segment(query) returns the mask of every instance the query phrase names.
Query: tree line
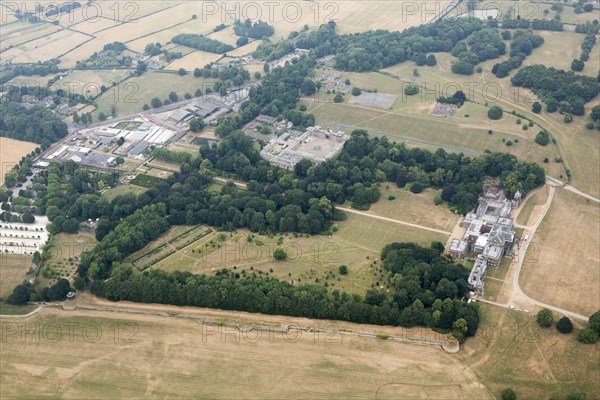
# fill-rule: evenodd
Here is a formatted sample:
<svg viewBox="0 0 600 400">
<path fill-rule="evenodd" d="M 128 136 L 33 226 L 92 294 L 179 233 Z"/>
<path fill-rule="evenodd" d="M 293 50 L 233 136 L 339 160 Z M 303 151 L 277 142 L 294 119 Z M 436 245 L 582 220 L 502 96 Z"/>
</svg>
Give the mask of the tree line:
<svg viewBox="0 0 600 400">
<path fill-rule="evenodd" d="M 137 273 L 129 265 L 119 264 L 113 268 L 110 279 L 95 281 L 91 288 L 92 292 L 113 301 L 123 300 L 147 303 L 155 303 L 204 307 L 272 314 L 376 324 L 380 325 L 427 326 L 435 329 L 450 330 L 458 319 L 462 319 L 466 324 L 463 338 L 474 335 L 479 324 L 478 309 L 476 303 L 468 304 L 460 299 L 466 292 L 467 269 L 440 255 L 439 245 L 434 249 L 423 248 L 413 244 L 395 243 L 386 247 L 382 253 L 382 259 L 386 268 L 395 269 L 399 259 L 405 264 L 402 269 L 406 275 L 405 283 L 397 272 L 392 279 L 401 288 L 393 294 L 377 289 L 371 289 L 362 296 L 357 294 L 351 295 L 338 290 L 330 291 L 323 286 L 310 284 L 297 285 L 245 271 L 237 272 L 224 269 L 211 276 L 178 271 L 170 273 L 159 270 L 154 270 Z"/>
<path fill-rule="evenodd" d="M 225 53 L 234 49 L 234 47 L 230 45 L 207 37 L 202 35 L 196 34 L 179 34 L 171 39 L 171 42 L 193 48 L 203 51 L 219 54 Z"/>
</svg>

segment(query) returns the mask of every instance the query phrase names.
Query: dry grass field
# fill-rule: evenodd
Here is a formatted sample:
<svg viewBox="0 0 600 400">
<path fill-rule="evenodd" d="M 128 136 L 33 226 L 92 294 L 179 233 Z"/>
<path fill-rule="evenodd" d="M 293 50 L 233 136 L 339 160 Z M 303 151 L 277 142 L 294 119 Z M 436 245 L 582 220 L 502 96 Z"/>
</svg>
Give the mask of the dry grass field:
<svg viewBox="0 0 600 400">
<path fill-rule="evenodd" d="M 22 157 L 32 152 L 38 145 L 34 143 L 22 141 L 4 137 L 0 137 L 0 185 L 4 184 L 4 175 L 9 171 L 20 161 Z"/>
<path fill-rule="evenodd" d="M 194 51 L 178 59 L 175 60 L 166 66 L 165 69 L 170 70 L 177 70 L 184 67 L 188 72 L 192 71 L 196 68 L 202 68 L 211 62 L 215 62 L 223 56 L 221 54 L 217 54 L 201 51 Z"/>
<path fill-rule="evenodd" d="M 414 194 L 407 190 L 398 188 L 392 183 L 381 188 L 381 199 L 370 207 L 369 212 L 375 214 L 386 217 L 442 230 L 451 231 L 461 216 L 451 213 L 445 205 L 434 206 L 434 197 L 441 193 L 432 189 L 427 190 L 419 194 Z M 389 196 L 395 197 L 395 200 L 388 200 Z"/>
<path fill-rule="evenodd" d="M 477 335 L 462 345 L 458 358 L 474 371 L 497 399 L 504 388 L 511 387 L 515 390 L 518 399 L 536 399 L 563 398 L 571 392 L 585 391 L 588 399 L 600 399 L 600 346 L 583 344 L 577 341 L 574 334 L 567 335 L 561 334 L 553 327 L 546 329 L 539 328 L 534 318 L 519 312 L 480 303 L 480 322 Z"/>
<path fill-rule="evenodd" d="M 18 320 L 8 317 L 0 317 L 2 324 L 22 323 L 31 330 L 38 322 L 43 336 L 39 341 L 21 341 L 19 336 L 7 337 L 0 350 L 0 397 L 5 398 L 25 397 L 30 398 L 135 398 L 203 398 L 226 399 L 236 398 L 263 399 L 299 398 L 380 399 L 422 399 L 425 394 L 427 398 L 486 399 L 492 398 L 472 371 L 456 357 L 448 355 L 437 347 L 401 343 L 338 333 L 325 337 L 310 333 L 292 337 L 267 331 L 244 333 L 231 330 L 208 334 L 213 327 L 207 327 L 197 320 L 93 311 L 67 311 L 45 308 L 35 314 Z M 72 343 L 66 333 L 56 341 L 49 328 L 71 323 L 75 327 Z M 38 381 L 24 392 L 22 387 L 34 379 Z M 318 326 L 326 326 L 326 321 L 305 321 Z M 353 329 L 364 330 L 364 326 L 353 325 Z"/>
<path fill-rule="evenodd" d="M 0 25 L 0 33 L 3 37 L 1 46 L 0 47 L 3 51 L 9 47 L 14 47 L 26 42 L 34 40 L 61 30 L 61 27 L 49 24 L 37 24 L 33 25 L 25 24 L 20 24 L 23 29 L 11 31 L 5 33 L 4 30 L 3 25 Z"/>
<path fill-rule="evenodd" d="M 14 47 L 2 52 L 1 54 L 3 61 L 11 61 L 14 63 L 19 63 L 45 61 L 56 58 L 68 52 L 78 46 L 91 39 L 91 37 L 81 33 L 65 30 L 60 31 L 46 35 L 32 41 Z"/>
<path fill-rule="evenodd" d="M 520 277 L 520 283 L 525 293 L 538 300 L 588 316 L 600 308 L 600 206 L 569 192 L 558 189 L 550 208 L 534 237 L 534 246 L 530 246 Z"/>
<path fill-rule="evenodd" d="M 528 226 L 534 224 L 538 219 L 543 208 L 542 206 L 547 202 L 549 191 L 549 186 L 546 185 L 529 194 L 526 200 L 521 205 L 516 221 L 519 224 Z"/>
<path fill-rule="evenodd" d="M 15 287 L 21 283 L 26 278 L 26 274 L 31 265 L 32 255 L 21 255 L 0 253 L 0 297 L 6 298 L 10 295 Z"/>
<path fill-rule="evenodd" d="M 573 174 L 573 184 L 579 189 L 598 197 L 600 193 L 597 176 L 597 172 L 600 168 L 600 144 L 595 133 L 586 129 L 585 125 L 589 120 L 590 111 L 593 106 L 599 104 L 600 100 L 596 99 L 586 105 L 586 115 L 579 117 L 574 117 L 574 121 L 567 126 L 563 121 L 563 116 L 557 113 L 548 113 L 543 111 L 539 114 L 532 114 L 531 104 L 539 99 L 526 89 L 511 87 L 510 78 L 498 79 L 491 73 L 492 66 L 499 60 L 490 60 L 480 64 L 484 72 L 467 77 L 450 73 L 451 62 L 456 59 L 449 54 L 437 54 L 438 65 L 434 67 L 418 67 L 419 77 L 413 77 L 412 73 L 416 66 L 412 61 L 385 70 L 403 79 L 427 85 L 428 88 L 439 88 L 436 95 L 430 95 L 425 100 L 430 101 L 439 95 L 452 94 L 458 87 L 464 90 L 468 97 L 480 103 L 488 101 L 490 105 L 496 103 L 507 111 L 515 110 L 533 119 L 557 138 L 563 157 Z M 567 57 L 557 57 L 552 46 L 556 45 L 563 49 L 579 49 L 584 35 L 567 32 L 542 32 L 547 42 L 535 50 L 526 61 L 530 60 L 550 66 L 559 66 Z M 543 164 L 549 175 L 565 179 L 564 170 L 561 165 L 553 162 L 556 156 L 551 146 L 540 148 L 532 142 L 539 129 L 535 127 L 521 133 L 528 137 L 527 146 L 521 139 L 519 144 L 505 149 L 520 157 L 539 162 L 546 157 L 550 159 L 550 164 Z M 589 64 L 585 70 L 591 73 L 598 70 L 600 61 L 592 61 L 591 54 Z M 486 118 L 482 120 L 494 130 L 497 123 Z M 600 51 L 596 45 L 592 53 L 600 55 Z M 489 149 L 495 149 L 493 142 L 489 142 Z M 402 126 L 398 120 L 395 126 Z M 523 147 L 527 147 L 527 152 L 523 152 Z M 458 117 L 464 114 L 459 110 Z M 597 55 L 593 60 L 600 60 Z M 469 136 L 473 140 L 477 136 Z M 471 129 L 465 129 L 465 134 Z M 487 126 L 483 131 L 487 133 Z"/>
<path fill-rule="evenodd" d="M 125 185 L 120 185 L 114 188 L 107 189 L 102 195 L 109 201 L 111 201 L 116 197 L 123 194 L 132 193 L 138 195 L 146 191 L 148 189 L 135 185 L 127 184 Z"/>
</svg>

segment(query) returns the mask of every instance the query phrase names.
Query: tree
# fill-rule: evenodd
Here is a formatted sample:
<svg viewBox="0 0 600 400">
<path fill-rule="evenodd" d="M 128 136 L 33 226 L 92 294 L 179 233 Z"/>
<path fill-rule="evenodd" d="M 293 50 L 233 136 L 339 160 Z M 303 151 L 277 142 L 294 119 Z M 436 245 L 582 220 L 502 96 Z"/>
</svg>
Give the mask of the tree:
<svg viewBox="0 0 600 400">
<path fill-rule="evenodd" d="M 179 68 L 178 73 L 178 75 L 182 76 L 186 75 L 187 71 L 183 68 Z"/>
<path fill-rule="evenodd" d="M 273 253 L 273 257 L 278 261 L 283 261 L 287 259 L 287 253 L 284 249 L 280 248 L 276 248 Z"/>
<path fill-rule="evenodd" d="M 69 280 L 62 278 L 57 281 L 57 283 L 50 287 L 48 291 L 48 298 L 50 301 L 54 301 L 65 300 L 66 296 L 71 290 Z"/>
<path fill-rule="evenodd" d="M 517 398 L 515 391 L 511 388 L 505 388 L 507 389 L 503 389 L 501 393 L 501 400 L 516 400 Z"/>
<path fill-rule="evenodd" d="M 118 156 L 116 159 L 116 164 L 119 165 L 119 166 L 124 164 L 125 160 L 122 156 Z"/>
<path fill-rule="evenodd" d="M 503 115 L 503 109 L 498 106 L 492 106 L 488 111 L 488 118 L 492 119 L 493 120 L 499 120 Z"/>
<path fill-rule="evenodd" d="M 98 120 L 100 121 L 104 121 L 107 117 L 104 112 L 100 112 L 98 115 Z"/>
<path fill-rule="evenodd" d="M 600 335 L 600 310 L 599 310 L 593 314 L 589 317 L 588 326 L 590 328 Z"/>
<path fill-rule="evenodd" d="M 597 105 L 593 107 L 591 111 L 591 115 L 590 116 L 593 121 L 600 121 L 600 105 Z"/>
<path fill-rule="evenodd" d="M 573 325 L 571 321 L 567 316 L 563 316 L 557 323 L 556 326 L 557 330 L 562 333 L 565 334 L 572 332 L 573 328 Z"/>
<path fill-rule="evenodd" d="M 458 343 L 463 343 L 466 338 L 466 335 L 468 327 L 466 320 L 462 318 L 460 318 L 455 321 L 454 321 L 452 326 L 453 330 L 452 334 L 454 338 L 455 338 L 460 342 Z"/>
<path fill-rule="evenodd" d="M 162 106 L 162 102 L 161 101 L 158 97 L 153 97 L 151 101 L 151 105 L 153 108 L 157 108 Z"/>
<path fill-rule="evenodd" d="M 404 89 L 404 94 L 408 96 L 417 95 L 415 94 L 419 93 L 419 86 L 415 84 L 408 84 Z"/>
<path fill-rule="evenodd" d="M 532 112 L 536 113 L 537 115 L 542 109 L 542 105 L 538 102 L 537 101 L 532 104 Z"/>
<path fill-rule="evenodd" d="M 358 96 L 362 94 L 361 88 L 360 90 L 358 87 L 353 87 L 352 91 L 352 95 L 354 96 Z"/>
<path fill-rule="evenodd" d="M 553 322 L 553 318 L 552 311 L 546 308 L 543 308 L 543 309 L 539 311 L 537 315 L 537 319 L 536 319 L 539 326 L 544 327 L 546 328 L 551 326 Z"/>
<path fill-rule="evenodd" d="M 194 132 L 199 132 L 203 130 L 204 128 L 204 122 L 202 118 L 198 117 L 191 120 L 189 126 L 190 126 L 190 130 Z"/>
<path fill-rule="evenodd" d="M 348 269 L 346 265 L 343 265 L 339 266 L 339 271 L 340 275 L 347 275 L 348 273 Z"/>
<path fill-rule="evenodd" d="M 425 53 L 419 53 L 416 58 L 415 61 L 417 66 L 422 66 L 426 65 L 427 61 L 427 59 Z"/>
<path fill-rule="evenodd" d="M 147 71 L 147 66 L 145 62 L 141 61 L 139 61 L 136 67 L 136 73 L 138 76 L 143 74 L 143 73 Z"/>
<path fill-rule="evenodd" d="M 334 102 L 337 103 L 342 103 L 344 99 L 342 94 L 340 93 L 342 92 L 337 92 L 334 98 Z"/>
<path fill-rule="evenodd" d="M 437 64 L 437 60 L 434 54 L 429 54 L 427 57 L 426 64 L 429 66 L 434 66 Z"/>
<path fill-rule="evenodd" d="M 585 63 L 582 61 L 578 59 L 574 59 L 571 64 L 571 69 L 576 72 L 579 72 L 583 70 L 585 66 Z"/>
<path fill-rule="evenodd" d="M 33 223 L 35 222 L 35 218 L 31 213 L 27 212 L 22 215 L 22 219 L 21 217 L 23 223 Z"/>
<path fill-rule="evenodd" d="M 535 143 L 536 143 L 542 146 L 546 146 L 550 141 L 550 136 L 548 132 L 544 131 L 539 131 L 535 138 Z"/>
<path fill-rule="evenodd" d="M 12 293 L 8 298 L 7 303 L 14 305 L 25 305 L 29 300 L 31 294 L 33 290 L 33 286 L 30 283 L 26 282 L 22 284 L 17 286 L 16 286 Z"/>
<path fill-rule="evenodd" d="M 172 102 L 177 102 L 178 100 L 178 95 L 173 91 L 172 90 L 169 94 L 169 100 Z"/>
<path fill-rule="evenodd" d="M 589 327 L 586 328 L 578 332 L 577 336 L 577 340 L 583 343 L 588 344 L 592 344 L 597 342 L 599 338 L 598 333 L 594 330 Z"/>
<path fill-rule="evenodd" d="M 243 37 L 245 36 L 238 38 L 236 42 L 237 47 L 241 47 L 246 45 L 250 42 L 249 41 L 248 37 Z"/>
</svg>

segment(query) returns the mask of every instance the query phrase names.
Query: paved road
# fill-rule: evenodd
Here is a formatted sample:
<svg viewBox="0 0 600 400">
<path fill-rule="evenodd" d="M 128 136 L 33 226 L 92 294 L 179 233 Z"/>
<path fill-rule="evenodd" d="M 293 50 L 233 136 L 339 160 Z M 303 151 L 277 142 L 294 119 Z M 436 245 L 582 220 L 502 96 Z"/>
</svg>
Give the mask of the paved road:
<svg viewBox="0 0 600 400">
<path fill-rule="evenodd" d="M 555 178 L 549 177 L 551 176 L 546 176 L 546 179 L 552 182 L 553 183 L 558 185 L 567 190 L 585 198 L 600 204 L 600 199 L 597 198 L 583 192 L 570 185 L 563 182 Z"/>
<path fill-rule="evenodd" d="M 515 301 L 524 300 L 530 304 L 543 308 L 547 308 L 560 314 L 566 315 L 572 318 L 587 321 L 589 317 L 536 300 L 526 294 L 520 286 L 519 277 L 523 264 L 526 260 L 527 250 L 539 226 L 550 208 L 556 189 L 555 185 L 550 185 L 549 194 L 547 201 L 539 218 L 536 223 L 529 227 L 525 233 L 529 238 L 520 244 L 516 255 L 517 259 L 514 265 L 515 270 L 513 275 L 512 290 L 507 303 L 499 303 L 487 300 L 481 299 L 482 302 L 492 304 L 506 308 L 510 308 Z"/>
</svg>

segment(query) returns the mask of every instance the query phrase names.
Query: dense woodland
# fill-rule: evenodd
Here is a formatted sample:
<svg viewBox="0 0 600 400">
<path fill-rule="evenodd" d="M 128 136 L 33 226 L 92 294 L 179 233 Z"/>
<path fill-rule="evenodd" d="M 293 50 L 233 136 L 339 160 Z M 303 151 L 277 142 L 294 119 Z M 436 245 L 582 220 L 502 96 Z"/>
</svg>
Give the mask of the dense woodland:
<svg viewBox="0 0 600 400">
<path fill-rule="evenodd" d="M 44 62 L 39 62 L 36 64 L 7 64 L 3 66 L 3 69 L 0 73 L 0 85 L 5 83 L 18 76 L 31 76 L 35 75 L 44 76 L 51 74 L 56 74 L 62 70 L 58 67 L 59 61 L 60 60 L 54 59 Z"/>
<path fill-rule="evenodd" d="M 450 52 L 456 44 L 478 30 L 485 28 L 485 23 L 476 19 L 459 18 L 451 20 L 444 20 L 431 24 L 410 28 L 402 32 L 391 32 L 384 30 L 371 31 L 360 33 L 341 35 L 336 34 L 336 25 L 333 21 L 320 26 L 318 30 L 310 33 L 306 38 L 298 41 L 297 47 L 309 49 L 314 49 L 315 56 L 320 57 L 336 54 L 335 67 L 342 70 L 362 72 L 375 70 L 392 66 L 406 61 L 415 59 L 419 54 L 435 52 Z"/>
<path fill-rule="evenodd" d="M 47 148 L 53 143 L 65 137 L 68 133 L 67 126 L 60 118 L 51 111 L 42 106 L 35 106 L 28 108 L 16 103 L 8 103 L 0 102 L 0 136 L 41 144 L 43 148 Z"/>
<path fill-rule="evenodd" d="M 591 77 L 576 74 L 570 71 L 566 71 L 542 65 L 533 65 L 521 69 L 511 80 L 512 85 L 519 87 L 524 87 L 533 91 L 546 105 L 546 111 L 551 112 L 558 111 L 562 113 L 569 113 L 575 115 L 583 115 L 585 111 L 584 105 L 600 93 L 600 85 L 597 80 Z"/>
<path fill-rule="evenodd" d="M 180 34 L 172 38 L 171 42 L 193 48 L 203 51 L 219 54 L 225 53 L 234 49 L 234 47 L 230 45 L 201 35 L 195 34 Z"/>
</svg>

